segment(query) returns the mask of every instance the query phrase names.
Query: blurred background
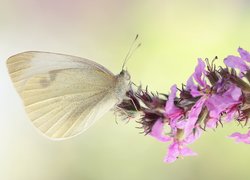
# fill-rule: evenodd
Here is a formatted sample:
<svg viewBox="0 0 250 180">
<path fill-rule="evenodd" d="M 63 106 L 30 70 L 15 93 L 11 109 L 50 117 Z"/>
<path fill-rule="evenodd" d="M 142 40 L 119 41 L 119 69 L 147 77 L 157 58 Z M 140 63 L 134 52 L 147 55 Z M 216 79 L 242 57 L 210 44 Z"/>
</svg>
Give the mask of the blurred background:
<svg viewBox="0 0 250 180">
<path fill-rule="evenodd" d="M 183 1 L 165 0 L 144 1 L 99 0 L 0 0 L 0 150 L 0 180 L 66 180 L 70 179 L 79 180 L 149 180 L 153 179 L 162 180 L 185 180 L 190 179 L 194 180 L 249 179 L 250 145 L 236 144 L 226 136 L 236 131 L 246 132 L 248 128 L 242 128 L 235 123 L 213 130 L 207 131 L 191 148 L 200 154 L 196 157 L 189 157 L 171 164 L 163 164 L 163 158 L 166 154 L 167 144 L 160 143 L 152 138 L 139 134 L 140 130 L 135 122 L 126 123 L 119 121 L 117 125 L 113 113 L 109 113 L 82 135 L 66 141 L 58 142 L 51 141 L 39 135 L 30 123 L 24 111 L 22 103 L 9 78 L 6 67 L 5 62 L 8 57 L 19 52 L 30 50 L 35 50 L 56 52 L 84 57 L 95 61 L 103 65 L 115 73 L 119 73 L 124 58 L 136 34 L 139 33 L 142 46 L 135 53 L 127 66 L 133 80 L 136 84 L 149 85 L 149 90 L 168 93 L 171 85 L 176 83 L 179 87 L 184 83 L 193 71 L 198 57 L 213 59 L 216 54 L 219 58 L 217 64 L 221 65 L 226 55 L 236 54 L 239 46 L 250 50 L 250 3 L 246 0 L 198 0 Z"/>
</svg>

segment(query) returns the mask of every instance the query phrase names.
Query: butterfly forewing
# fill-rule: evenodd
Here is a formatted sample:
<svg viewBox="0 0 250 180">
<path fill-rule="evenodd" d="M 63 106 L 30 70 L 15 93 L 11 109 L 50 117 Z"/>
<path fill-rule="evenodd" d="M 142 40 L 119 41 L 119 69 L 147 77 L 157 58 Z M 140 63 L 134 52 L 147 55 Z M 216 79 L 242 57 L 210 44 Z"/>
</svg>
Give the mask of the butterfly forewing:
<svg viewBox="0 0 250 180">
<path fill-rule="evenodd" d="M 7 60 L 7 64 L 11 78 L 18 92 L 23 100 L 26 110 L 33 124 L 44 134 L 51 138 L 58 139 L 68 138 L 76 135 L 84 131 L 106 112 L 112 108 L 118 101 L 113 92 L 115 81 L 115 77 L 112 73 L 102 66 L 89 60 L 77 57 L 59 54 L 42 52 L 26 52 L 13 56 Z"/>
</svg>

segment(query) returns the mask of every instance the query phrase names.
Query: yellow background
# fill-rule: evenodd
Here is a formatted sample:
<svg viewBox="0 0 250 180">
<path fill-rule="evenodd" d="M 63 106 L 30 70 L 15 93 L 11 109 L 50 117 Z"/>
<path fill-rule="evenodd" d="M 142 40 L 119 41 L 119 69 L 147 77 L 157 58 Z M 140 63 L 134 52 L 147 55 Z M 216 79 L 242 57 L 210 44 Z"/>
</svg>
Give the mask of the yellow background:
<svg viewBox="0 0 250 180">
<path fill-rule="evenodd" d="M 250 50 L 250 3 L 246 0 L 203 0 L 197 1 L 143 0 L 139 1 L 111 0 L 102 1 L 94 0 L 85 1 L 73 0 L 0 0 L 0 7 L 0 143 L 0 180 L 7 180 L 132 180 L 201 180 L 220 180 L 249 179 L 250 145 L 238 144 L 225 137 L 235 131 L 245 132 L 247 128 L 243 129 L 236 123 L 205 132 L 199 140 L 191 146 L 194 151 L 198 152 L 199 156 L 177 161 L 173 164 L 164 164 L 163 159 L 167 148 L 167 144 L 160 143 L 150 137 L 139 134 L 140 130 L 135 128 L 137 124 L 132 121 L 127 124 L 119 121 L 117 126 L 114 115 L 110 112 L 84 134 L 69 140 L 60 142 L 51 141 L 39 135 L 31 125 L 23 109 L 21 101 L 13 87 L 7 72 L 5 61 L 10 55 L 29 50 L 37 50 L 57 52 L 79 56 L 91 59 L 103 65 L 115 73 L 119 73 L 125 55 L 135 35 L 139 33 L 142 46 L 134 55 L 127 65 L 133 81 L 137 84 L 148 85 L 150 90 L 168 93 L 171 85 L 175 83 L 179 86 L 184 83 L 193 71 L 198 57 L 212 59 L 216 54 L 221 59 L 216 62 L 220 65 L 224 57 L 229 54 L 235 54 L 239 46 Z"/>
</svg>

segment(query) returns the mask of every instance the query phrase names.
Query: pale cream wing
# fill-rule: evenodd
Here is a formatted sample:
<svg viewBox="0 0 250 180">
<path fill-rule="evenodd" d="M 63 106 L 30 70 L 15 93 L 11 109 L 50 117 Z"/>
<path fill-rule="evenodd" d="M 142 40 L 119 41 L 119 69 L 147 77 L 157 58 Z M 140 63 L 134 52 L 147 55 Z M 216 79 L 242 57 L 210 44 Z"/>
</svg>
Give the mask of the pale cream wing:
<svg viewBox="0 0 250 180">
<path fill-rule="evenodd" d="M 29 68 L 23 59 L 13 55 L 14 59 L 9 59 L 7 63 L 11 77 L 19 93 L 23 100 L 27 112 L 32 122 L 42 133 L 51 138 L 56 139 L 63 139 L 78 135 L 89 127 L 106 112 L 112 108 L 118 102 L 112 90 L 115 80 L 113 75 L 103 67 L 90 61 L 88 60 L 86 64 L 84 59 L 75 59 L 72 61 L 67 61 L 60 57 L 61 58 L 57 65 L 55 64 L 54 69 L 52 70 L 48 61 L 48 65 L 42 63 L 42 70 L 33 66 Z M 44 54 L 53 61 L 52 56 L 56 55 L 58 61 L 59 57 L 64 55 L 41 53 Z M 13 64 L 22 64 L 23 69 L 19 68 L 15 72 L 10 71 L 16 68 Z M 32 59 L 27 59 L 27 63 L 31 63 L 35 64 Z M 34 59 L 38 61 L 42 61 L 42 57 Z M 62 61 L 62 66 L 60 70 L 60 64 Z M 74 62 L 78 65 L 74 67 Z M 64 56 L 65 59 L 70 56 Z M 69 66 L 66 67 L 67 62 Z"/>
<path fill-rule="evenodd" d="M 107 80 L 112 80 L 114 76 L 111 72 L 101 65 L 94 62 L 90 60 L 74 56 L 67 55 L 55 53 L 35 51 L 29 51 L 27 52 L 20 53 L 10 57 L 7 61 L 7 65 L 10 75 L 12 79 L 18 92 L 20 93 L 26 82 L 29 78 L 35 76 L 33 75 L 48 73 L 51 71 L 57 70 L 68 69 L 73 68 L 82 69 L 84 74 L 85 69 L 87 74 L 91 70 L 99 72 L 101 76 L 105 76 Z"/>
</svg>

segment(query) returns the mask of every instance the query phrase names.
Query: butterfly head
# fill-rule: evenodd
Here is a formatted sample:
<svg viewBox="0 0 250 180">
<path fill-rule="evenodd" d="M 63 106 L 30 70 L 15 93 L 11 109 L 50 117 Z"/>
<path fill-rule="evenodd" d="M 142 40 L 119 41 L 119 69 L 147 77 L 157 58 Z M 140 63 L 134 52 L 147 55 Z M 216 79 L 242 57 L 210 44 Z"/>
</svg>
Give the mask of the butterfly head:
<svg viewBox="0 0 250 180">
<path fill-rule="evenodd" d="M 127 70 L 124 70 L 124 69 L 120 72 L 119 76 L 123 79 L 129 81 L 130 81 L 131 77 Z"/>
</svg>

